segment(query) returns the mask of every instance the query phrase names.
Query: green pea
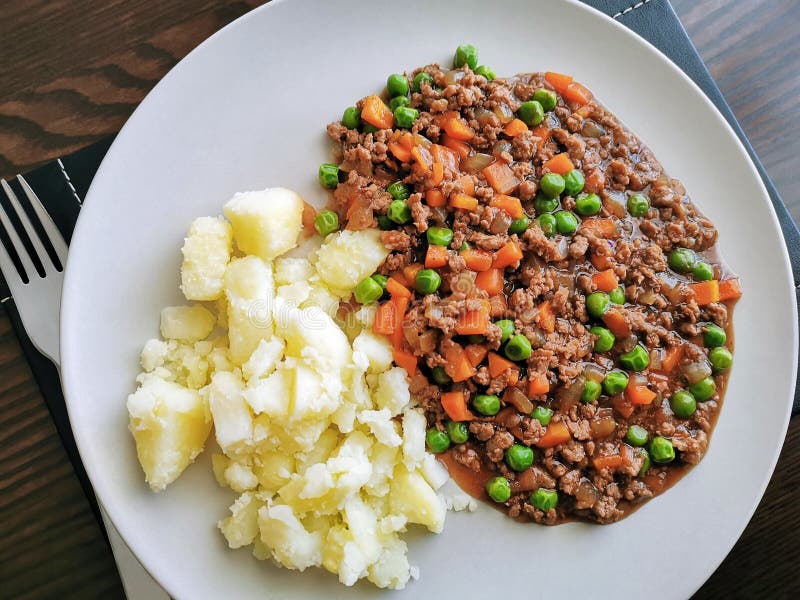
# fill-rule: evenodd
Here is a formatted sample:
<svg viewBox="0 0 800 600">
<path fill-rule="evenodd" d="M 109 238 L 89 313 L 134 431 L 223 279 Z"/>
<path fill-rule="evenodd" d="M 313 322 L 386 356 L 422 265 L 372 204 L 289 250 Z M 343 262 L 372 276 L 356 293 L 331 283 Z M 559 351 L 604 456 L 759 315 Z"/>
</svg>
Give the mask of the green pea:
<svg viewBox="0 0 800 600">
<path fill-rule="evenodd" d="M 485 336 L 478 334 L 467 335 L 467 339 L 470 344 L 481 344 L 485 343 L 486 339 Z"/>
<path fill-rule="evenodd" d="M 455 52 L 453 64 L 457 69 L 467 64 L 472 71 L 477 67 L 478 57 L 478 52 L 474 45 L 470 44 L 465 44 L 457 47 Z"/>
<path fill-rule="evenodd" d="M 500 409 L 500 401 L 497 395 L 476 394 L 472 400 L 472 405 L 475 410 L 482 415 L 488 416 L 492 416 L 498 413 Z"/>
<path fill-rule="evenodd" d="M 625 304 L 625 295 L 624 291 L 622 287 L 617 287 L 609 293 L 609 297 L 612 303 L 616 304 L 621 305 Z"/>
<path fill-rule="evenodd" d="M 630 425 L 626 433 L 625 440 L 630 444 L 634 446 L 644 446 L 647 442 L 649 438 L 649 435 L 646 429 L 638 425 Z"/>
<path fill-rule="evenodd" d="M 648 367 L 649 363 L 649 353 L 642 345 L 637 344 L 632 350 L 619 356 L 620 363 L 625 369 L 636 372 L 642 371 Z"/>
<path fill-rule="evenodd" d="M 679 248 L 671 251 L 668 255 L 668 264 L 673 270 L 679 273 L 687 273 L 692 270 L 697 260 L 695 254 L 692 250 L 684 248 Z"/>
<path fill-rule="evenodd" d="M 366 305 L 374 302 L 380 299 L 384 291 L 380 284 L 371 277 L 367 277 L 360 282 L 356 287 L 354 292 L 356 300 L 360 303 Z"/>
<path fill-rule="evenodd" d="M 338 186 L 339 169 L 338 165 L 329 163 L 324 163 L 319 167 L 318 178 L 321 185 L 327 189 L 334 189 Z"/>
<path fill-rule="evenodd" d="M 461 246 L 459 248 L 459 252 L 462 252 L 469 249 L 470 247 L 470 245 L 465 241 L 466 242 L 462 242 Z"/>
<path fill-rule="evenodd" d="M 556 225 L 557 232 L 563 235 L 567 235 L 572 233 L 578 228 L 578 218 L 571 212 L 562 210 L 555 213 Z"/>
<path fill-rule="evenodd" d="M 727 348 L 721 347 L 717 347 L 710 350 L 709 357 L 714 372 L 721 372 L 729 369 L 732 364 L 733 357 L 731 352 Z"/>
<path fill-rule="evenodd" d="M 527 229 L 530 224 L 530 219 L 526 216 L 516 219 L 512 220 L 508 230 L 510 234 L 521 234 Z"/>
<path fill-rule="evenodd" d="M 434 83 L 434 79 L 430 74 L 423 72 L 419 72 L 413 79 L 412 87 L 414 92 L 420 92 L 422 83 L 426 83 L 432 87 Z"/>
<path fill-rule="evenodd" d="M 393 112 L 395 120 L 397 126 L 401 128 L 410 128 L 419 116 L 419 110 L 406 106 L 400 106 Z"/>
<path fill-rule="evenodd" d="M 388 282 L 388 277 L 378 274 L 374 274 L 370 277 L 374 280 L 381 286 L 382 290 L 386 291 L 386 287 Z"/>
<path fill-rule="evenodd" d="M 506 502 L 510 497 L 511 493 L 509 481 L 503 477 L 499 476 L 491 479 L 486 483 L 486 489 L 487 493 L 492 500 L 499 503 Z"/>
<path fill-rule="evenodd" d="M 391 203 L 387 211 L 388 218 L 392 221 L 399 224 L 405 224 L 411 220 L 411 212 L 406 200 L 393 200 Z"/>
<path fill-rule="evenodd" d="M 714 271 L 712 266 L 705 262 L 699 260 L 692 270 L 693 276 L 695 280 L 700 281 L 708 281 L 714 279 Z"/>
<path fill-rule="evenodd" d="M 650 444 L 649 451 L 653 461 L 659 463 L 668 463 L 675 459 L 675 451 L 672 444 L 668 439 L 661 436 L 655 436 Z"/>
<path fill-rule="evenodd" d="M 447 421 L 446 426 L 447 433 L 452 443 L 457 444 L 462 444 L 468 441 L 469 435 L 469 431 L 466 422 Z"/>
<path fill-rule="evenodd" d="M 553 410 L 543 406 L 538 406 L 534 408 L 531 414 L 531 417 L 539 421 L 541 425 L 546 427 L 550 422 L 553 415 Z"/>
<path fill-rule="evenodd" d="M 390 98 L 393 98 L 399 96 L 407 96 L 409 89 L 408 79 L 403 74 L 391 74 L 387 80 L 387 92 Z"/>
<path fill-rule="evenodd" d="M 484 77 L 489 81 L 493 81 L 496 77 L 494 71 L 489 67 L 485 65 L 479 65 L 474 71 L 475 75 L 480 75 Z"/>
<path fill-rule="evenodd" d="M 441 246 L 449 246 L 453 238 L 453 232 L 451 229 L 443 227 L 429 227 L 426 233 L 426 236 L 429 244 Z"/>
<path fill-rule="evenodd" d="M 585 178 L 583 172 L 577 169 L 574 169 L 564 176 L 565 184 L 565 188 L 564 192 L 568 195 L 574 197 L 583 190 L 585 183 Z"/>
<path fill-rule="evenodd" d="M 597 194 L 591 193 L 588 194 L 582 193 L 575 198 L 575 211 L 582 216 L 591 216 L 600 212 L 602 204 L 600 198 Z"/>
<path fill-rule="evenodd" d="M 422 294 L 428 294 L 435 293 L 439 288 L 441 284 L 441 277 L 434 269 L 421 269 L 416 276 L 414 286 L 416 291 Z"/>
<path fill-rule="evenodd" d="M 363 121 L 362 130 L 365 133 L 374 133 L 380 130 L 375 126 L 370 123 L 364 122 Z"/>
<path fill-rule="evenodd" d="M 556 232 L 556 227 L 557 223 L 554 214 L 546 213 L 539 216 L 536 220 L 543 232 L 547 237 L 552 237 Z"/>
<path fill-rule="evenodd" d="M 620 371 L 611 371 L 605 375 L 602 383 L 604 391 L 609 395 L 615 395 L 623 392 L 628 384 L 628 378 L 626 374 Z"/>
<path fill-rule="evenodd" d="M 581 397 L 581 401 L 585 403 L 592 403 L 597 401 L 601 395 L 602 389 L 601 385 L 595 381 L 591 380 L 587 380 L 584 385 Z"/>
<path fill-rule="evenodd" d="M 532 353 L 532 349 L 531 344 L 527 337 L 521 334 L 518 334 L 511 337 L 506 344 L 504 348 L 504 353 L 506 357 L 513 361 L 519 361 L 524 360 L 530 357 Z"/>
<path fill-rule="evenodd" d="M 378 225 L 381 230 L 388 230 L 393 229 L 394 223 L 385 215 L 379 215 L 377 218 Z"/>
<path fill-rule="evenodd" d="M 392 196 L 394 200 L 404 200 L 408 199 L 411 193 L 409 187 L 401 181 L 396 181 L 386 187 L 386 191 Z"/>
<path fill-rule="evenodd" d="M 431 452 L 436 454 L 441 453 L 448 449 L 450 445 L 450 439 L 448 434 L 435 428 L 430 428 L 426 433 L 426 443 Z"/>
<path fill-rule="evenodd" d="M 634 194 L 627 199 L 627 206 L 628 212 L 634 217 L 644 217 L 649 210 L 650 204 L 648 198 L 641 194 Z"/>
<path fill-rule="evenodd" d="M 536 508 L 545 512 L 555 508 L 558 503 L 558 493 L 554 490 L 548 490 L 543 488 L 539 488 L 530 496 L 530 503 Z"/>
<path fill-rule="evenodd" d="M 709 376 L 698 382 L 691 384 L 688 389 L 697 401 L 703 402 L 711 398 L 716 393 L 716 385 L 713 377 Z"/>
<path fill-rule="evenodd" d="M 406 96 L 396 96 L 390 100 L 389 106 L 393 113 L 397 109 L 401 107 L 406 107 L 410 105 L 410 99 Z"/>
<path fill-rule="evenodd" d="M 501 339 L 501 343 L 505 343 L 515 332 L 515 326 L 514 321 L 507 319 L 495 321 L 495 325 L 501 329 L 502 335 Z"/>
<path fill-rule="evenodd" d="M 610 299 L 607 293 L 597 291 L 599 292 L 594 292 L 588 295 L 586 299 L 586 308 L 590 315 L 595 318 L 600 318 L 608 310 L 610 303 Z"/>
<path fill-rule="evenodd" d="M 565 180 L 559 173 L 547 173 L 540 178 L 539 187 L 544 195 L 550 198 L 556 198 L 565 190 Z"/>
<path fill-rule="evenodd" d="M 338 214 L 330 210 L 322 210 L 316 217 L 314 221 L 314 226 L 319 235 L 324 237 L 338 230 L 339 228 Z"/>
<path fill-rule="evenodd" d="M 538 101 L 530 100 L 521 104 L 517 112 L 518 117 L 529 126 L 537 126 L 543 121 L 544 115 L 544 110 L 542 106 Z"/>
<path fill-rule="evenodd" d="M 703 333 L 703 342 L 706 347 L 713 348 L 724 346 L 727 338 L 725 331 L 717 325 L 712 323 L 706 323 L 701 329 Z"/>
<path fill-rule="evenodd" d="M 679 390 L 674 393 L 670 399 L 670 406 L 674 414 L 679 418 L 686 419 L 692 416 L 696 409 L 696 401 L 694 397 L 690 392 L 683 390 Z"/>
<path fill-rule="evenodd" d="M 542 88 L 535 91 L 532 97 L 532 99 L 538 102 L 546 112 L 552 111 L 555 107 L 557 103 L 557 97 L 555 92 Z"/>
<path fill-rule="evenodd" d="M 600 353 L 608 352 L 613 346 L 615 342 L 615 336 L 609 329 L 599 326 L 592 326 L 590 329 L 590 333 L 598 338 L 594 341 L 594 351 Z"/>
<path fill-rule="evenodd" d="M 521 472 L 527 469 L 533 464 L 534 458 L 534 451 L 529 447 L 519 444 L 514 444 L 505 451 L 505 461 L 509 468 L 517 472 Z"/>
<path fill-rule="evenodd" d="M 541 214 L 550 213 L 556 210 L 559 205 L 559 201 L 558 198 L 549 198 L 542 194 L 537 194 L 537 195 L 534 201 L 534 208 L 537 214 Z"/>
<path fill-rule="evenodd" d="M 342 123 L 346 128 L 351 129 L 357 129 L 360 122 L 360 118 L 361 114 L 360 110 L 354 106 L 350 106 L 345 109 L 343 115 L 342 119 Z"/>
<path fill-rule="evenodd" d="M 452 379 L 447 373 L 443 366 L 437 366 L 432 369 L 432 378 L 434 382 L 440 385 L 447 385 L 452 383 Z"/>
<path fill-rule="evenodd" d="M 641 456 L 643 459 L 642 467 L 640 469 L 638 473 L 639 476 L 644 476 L 649 469 L 651 464 L 650 456 L 646 449 L 642 448 L 637 449 L 637 456 Z"/>
</svg>

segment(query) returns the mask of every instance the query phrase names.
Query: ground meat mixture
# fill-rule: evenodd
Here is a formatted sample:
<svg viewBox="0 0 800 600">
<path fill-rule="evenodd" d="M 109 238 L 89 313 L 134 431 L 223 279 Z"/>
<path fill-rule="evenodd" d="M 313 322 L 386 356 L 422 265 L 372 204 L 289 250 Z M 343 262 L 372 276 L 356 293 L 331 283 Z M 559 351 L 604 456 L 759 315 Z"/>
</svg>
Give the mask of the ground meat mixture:
<svg viewBox="0 0 800 600">
<path fill-rule="evenodd" d="M 511 517 L 550 525 L 577 518 L 610 524 L 666 489 L 703 456 L 720 407 L 732 356 L 731 308 L 741 293 L 738 280 L 716 254 L 717 229 L 693 205 L 680 182 L 668 176 L 648 148 L 581 85 L 558 73 L 535 73 L 500 79 L 485 68 L 465 65 L 448 70 L 433 64 L 390 79 L 391 110 L 385 97 L 367 96 L 328 129 L 340 169 L 331 204 L 347 229 L 378 228 L 390 253 L 375 279 L 387 289 L 379 302 L 374 330 L 390 337 L 396 363 L 409 371 L 411 393 L 429 417 L 428 449 L 439 454 L 463 488 L 507 511 Z"/>
</svg>

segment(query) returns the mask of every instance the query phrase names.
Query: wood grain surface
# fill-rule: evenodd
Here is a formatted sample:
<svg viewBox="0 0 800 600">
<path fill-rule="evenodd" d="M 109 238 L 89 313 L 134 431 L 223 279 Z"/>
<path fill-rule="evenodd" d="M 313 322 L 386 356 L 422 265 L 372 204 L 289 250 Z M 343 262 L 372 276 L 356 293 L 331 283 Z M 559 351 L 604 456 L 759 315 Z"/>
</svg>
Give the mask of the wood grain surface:
<svg viewBox="0 0 800 600">
<path fill-rule="evenodd" d="M 262 2 L 255 0 L 228 2 L 221 0 L 17 0 L 0 4 L 0 173 L 4 178 L 79 148 L 118 130 L 145 94 L 185 54 L 219 28 Z M 0 309 L 0 598 L 122 598 L 123 594 L 113 560 L 76 479 L 5 313 Z M 800 167 L 800 1 L 790 0 L 672 0 L 677 11 L 796 219 L 800 219 L 800 199 L 793 193 Z M 752 521 L 730 555 L 695 597 L 699 598 L 791 598 L 800 596 L 800 580 L 795 576 L 800 540 L 800 421 L 791 422 L 788 437 L 770 485 Z M 694 560 L 690 555 L 669 557 L 664 560 Z M 724 498 L 709 498 L 708 502 L 724 502 Z"/>
</svg>

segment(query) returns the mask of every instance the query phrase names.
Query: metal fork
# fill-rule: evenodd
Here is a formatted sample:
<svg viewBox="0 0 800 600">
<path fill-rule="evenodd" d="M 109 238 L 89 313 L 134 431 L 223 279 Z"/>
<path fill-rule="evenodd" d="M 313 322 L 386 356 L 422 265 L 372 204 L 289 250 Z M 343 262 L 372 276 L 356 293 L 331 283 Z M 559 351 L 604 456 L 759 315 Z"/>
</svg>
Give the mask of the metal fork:
<svg viewBox="0 0 800 600">
<path fill-rule="evenodd" d="M 33 190 L 22 175 L 17 175 L 18 180 L 60 262 L 60 267 L 52 260 L 23 207 L 10 185 L 2 178 L 0 183 L 23 227 L 44 270 L 43 277 L 37 270 L 32 259 L 4 208 L 0 203 L 0 222 L 17 254 L 24 273 L 19 271 L 0 240 L 0 269 L 7 283 L 26 332 L 34 346 L 60 368 L 59 340 L 60 336 L 59 317 L 64 268 L 67 260 L 68 248 L 59 230 Z M 144 569 L 128 548 L 101 505 L 101 513 L 127 597 L 131 600 L 168 600 L 168 596 Z"/>
</svg>

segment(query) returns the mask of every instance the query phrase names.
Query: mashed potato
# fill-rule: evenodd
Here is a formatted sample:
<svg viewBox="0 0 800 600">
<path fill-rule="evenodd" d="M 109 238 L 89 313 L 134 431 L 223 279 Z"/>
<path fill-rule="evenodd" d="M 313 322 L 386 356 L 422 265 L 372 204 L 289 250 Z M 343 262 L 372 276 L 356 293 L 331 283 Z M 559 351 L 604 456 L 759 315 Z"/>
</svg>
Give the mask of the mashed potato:
<svg viewBox="0 0 800 600">
<path fill-rule="evenodd" d="M 203 450 L 212 431 L 222 453 L 211 456 L 215 478 L 239 495 L 218 525 L 231 548 L 253 545 L 253 555 L 299 571 L 318 566 L 337 574 L 346 586 L 364 577 L 379 587 L 402 589 L 412 575 L 402 534 L 410 524 L 419 524 L 438 534 L 444 526 L 446 502 L 436 491 L 449 479 L 445 470 L 425 449 L 425 418 L 410 400 L 406 371 L 392 365 L 392 351 L 385 339 L 372 333 L 373 307 L 359 309 L 347 335 L 333 320 L 340 298 L 348 298 L 358 281 L 374 272 L 388 254 L 375 231 L 331 233 L 311 259 L 281 256 L 298 244 L 303 206 L 301 198 L 289 190 L 276 188 L 236 195 L 223 209 L 228 219 L 202 217 L 191 226 L 183 248 L 182 289 L 187 299 L 206 303 L 164 308 L 161 317 L 162 339 L 148 340 L 142 352 L 138 390 L 128 397 L 130 425 L 146 480 L 154 491 L 164 490 Z"/>
</svg>

